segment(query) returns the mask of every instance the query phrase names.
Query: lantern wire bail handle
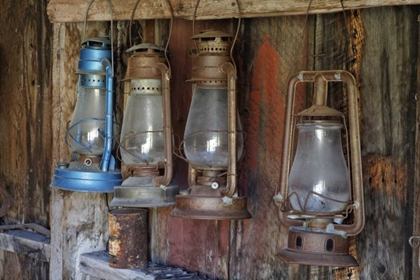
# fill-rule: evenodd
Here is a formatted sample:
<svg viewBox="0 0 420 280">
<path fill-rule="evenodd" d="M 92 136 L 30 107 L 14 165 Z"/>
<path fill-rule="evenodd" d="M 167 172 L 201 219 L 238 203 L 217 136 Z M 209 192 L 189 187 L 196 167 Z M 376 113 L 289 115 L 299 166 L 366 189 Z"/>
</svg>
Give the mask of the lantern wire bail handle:
<svg viewBox="0 0 420 280">
<path fill-rule="evenodd" d="M 239 2 L 239 0 L 236 0 L 236 2 L 238 9 L 238 20 L 237 29 L 233 40 L 231 46 L 230 53 L 230 57 L 234 67 L 236 70 L 236 64 L 234 59 L 233 58 L 233 49 L 239 34 L 241 23 L 241 10 Z M 201 0 L 197 0 L 197 1 L 193 14 L 193 18 L 192 31 L 194 37 L 195 31 L 195 25 L 196 15 L 200 1 Z M 194 40 L 196 47 L 197 51 L 198 49 L 197 44 Z"/>
<path fill-rule="evenodd" d="M 167 51 L 171 37 L 172 34 L 173 20 L 174 17 L 173 8 L 169 0 L 165 0 L 169 8 L 170 12 L 170 25 L 169 30 L 168 39 L 165 46 L 164 53 L 165 58 L 168 66 L 169 72 L 169 79 L 171 76 L 171 68 L 169 60 L 167 55 Z M 132 47 L 133 46 L 131 34 L 132 27 L 132 23 L 134 16 L 136 10 L 141 0 L 137 0 L 136 4 L 135 4 L 131 14 L 129 25 L 129 37 L 130 47 Z"/>
<path fill-rule="evenodd" d="M 110 36 L 111 54 L 111 66 L 112 72 L 111 76 L 114 77 L 114 60 L 113 41 L 113 9 L 112 4 L 110 0 L 106 0 L 107 3 L 110 9 L 110 16 L 111 14 L 110 21 L 111 22 L 110 29 Z M 85 40 L 86 27 L 88 15 L 90 8 L 92 4 L 95 0 L 91 0 L 89 3 L 85 13 L 85 16 L 83 29 L 82 42 L 86 41 Z"/>
</svg>

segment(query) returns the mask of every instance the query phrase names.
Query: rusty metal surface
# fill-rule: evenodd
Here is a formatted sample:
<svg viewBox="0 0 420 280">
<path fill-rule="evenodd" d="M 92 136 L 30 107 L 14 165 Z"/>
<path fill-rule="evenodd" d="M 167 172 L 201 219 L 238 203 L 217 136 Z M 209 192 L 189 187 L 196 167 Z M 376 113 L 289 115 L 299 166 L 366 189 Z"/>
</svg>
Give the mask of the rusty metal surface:
<svg viewBox="0 0 420 280">
<path fill-rule="evenodd" d="M 179 189 L 177 185 L 170 184 L 165 187 L 155 187 L 154 184 L 155 177 L 149 176 L 143 176 L 141 177 L 130 177 L 125 180 L 122 185 L 114 187 L 114 197 L 110 204 L 111 207 L 117 206 L 122 207 L 165 207 L 174 205 L 175 201 L 175 195 L 179 194 Z"/>
<path fill-rule="evenodd" d="M 198 36 L 194 36 L 193 39 L 199 39 L 198 55 L 193 58 L 192 79 L 188 81 L 194 83 L 194 87 L 227 87 L 228 111 L 228 149 L 226 175 L 220 170 L 214 170 L 209 167 L 201 167 L 190 165 L 190 171 L 189 180 L 191 188 L 191 193 L 176 196 L 175 201 L 176 207 L 171 214 L 172 216 L 192 219 L 221 220 L 246 219 L 252 218 L 247 209 L 247 202 L 246 197 L 233 197 L 237 191 L 237 148 L 236 143 L 238 131 L 237 126 L 236 83 L 237 75 L 236 68 L 233 61 L 229 47 L 229 42 L 222 40 L 222 37 L 230 37 L 226 33 L 215 31 L 205 32 Z"/>
<path fill-rule="evenodd" d="M 158 164 L 157 169 L 161 168 L 165 169 L 162 176 L 155 176 L 155 185 L 156 187 L 169 185 L 172 179 L 173 173 L 173 158 L 172 135 L 171 113 L 170 102 L 170 85 L 171 71 L 166 63 L 168 63 L 166 57 L 166 48 L 164 53 L 159 47 L 149 44 L 141 44 L 145 47 L 130 48 L 134 50 L 131 56 L 128 60 L 127 70 L 125 78 L 125 91 L 130 91 L 131 85 L 130 83 L 131 79 L 161 79 L 162 85 L 162 99 L 163 121 L 164 125 L 163 129 L 164 135 L 164 146 L 165 164 Z M 144 176 L 143 173 L 147 173 L 150 171 L 140 172 L 137 171 L 133 176 Z M 144 168 L 149 169 L 149 166 L 144 167 L 139 164 L 139 168 Z"/>
<path fill-rule="evenodd" d="M 167 63 L 163 55 L 163 52 L 155 49 L 144 44 L 145 48 L 135 49 L 132 53 L 127 62 L 127 69 L 126 74 L 124 79 L 125 81 L 133 79 L 157 79 L 161 78 L 161 72 L 155 67 L 159 63 Z"/>
<path fill-rule="evenodd" d="M 121 167 L 121 171 L 123 179 L 124 180 L 125 180 L 130 177 L 140 177 L 157 176 L 160 174 L 159 170 L 159 166 L 144 166 L 136 164 L 131 164 L 129 165 L 122 163 Z"/>
<path fill-rule="evenodd" d="M 177 195 L 175 198 L 176 206 L 171 213 L 171 216 L 191 219 L 214 220 L 226 220 L 247 219 L 251 218 L 251 214 L 247 211 L 247 201 L 246 197 L 232 197 L 230 203 L 225 203 L 222 197 L 210 197 L 190 195 Z"/>
<path fill-rule="evenodd" d="M 349 243 L 348 238 L 344 238 L 340 235 L 317 232 L 311 232 L 295 230 L 290 230 L 288 237 L 288 247 L 280 251 L 277 255 L 282 261 L 288 264 L 301 264 L 322 266 L 345 267 L 353 267 L 358 266 L 358 264 L 354 257 L 349 254 Z"/>
<path fill-rule="evenodd" d="M 108 214 L 109 228 L 109 266 L 116 268 L 133 268 L 142 267 L 148 264 L 148 234 L 147 209 L 117 209 L 110 211 Z"/>
<path fill-rule="evenodd" d="M 227 53 L 226 55 L 200 55 L 193 57 L 192 76 L 190 80 L 186 80 L 189 82 L 197 83 L 197 86 L 201 86 L 212 87 L 210 86 L 219 87 L 227 87 L 227 80 L 226 73 L 223 72 L 220 67 L 223 63 L 232 61 L 231 60 Z"/>
<path fill-rule="evenodd" d="M 334 225 L 334 229 L 344 231 L 349 235 L 356 235 L 363 229 L 364 223 L 364 208 L 363 189 L 361 159 L 360 138 L 356 86 L 355 80 L 350 72 L 339 70 L 332 70 L 328 71 L 303 71 L 293 76 L 289 82 L 286 121 L 284 139 L 283 167 L 281 176 L 280 189 L 281 196 L 285 199 L 288 197 L 288 180 L 291 166 L 294 123 L 293 119 L 297 114 L 294 113 L 294 104 L 296 96 L 296 85 L 299 83 L 314 83 L 315 90 L 314 97 L 316 107 L 321 107 L 322 110 L 310 110 L 317 112 L 326 112 L 327 116 L 339 116 L 340 112 L 333 110 L 325 110 L 326 105 L 327 86 L 328 82 L 341 82 L 346 84 L 348 100 L 349 138 L 351 160 L 350 164 L 352 187 L 352 199 L 354 202 L 353 213 L 354 211 L 354 222 L 350 224 L 344 224 Z M 280 211 L 280 222 L 287 227 L 304 225 L 302 220 L 292 220 L 287 217 L 288 213 Z"/>
</svg>

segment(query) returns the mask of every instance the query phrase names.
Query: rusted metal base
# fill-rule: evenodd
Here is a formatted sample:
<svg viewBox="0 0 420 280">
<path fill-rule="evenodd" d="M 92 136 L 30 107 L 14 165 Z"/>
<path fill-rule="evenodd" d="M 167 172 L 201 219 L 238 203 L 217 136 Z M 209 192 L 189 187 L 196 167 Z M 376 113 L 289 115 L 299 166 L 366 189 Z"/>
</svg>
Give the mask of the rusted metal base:
<svg viewBox="0 0 420 280">
<path fill-rule="evenodd" d="M 251 218 L 251 214 L 247 211 L 247 201 L 246 197 L 233 197 L 230 204 L 224 202 L 222 197 L 209 197 L 189 195 L 177 195 L 175 198 L 175 207 L 170 216 L 192 219 L 213 220 L 226 220 L 247 219 Z"/>
<path fill-rule="evenodd" d="M 116 209 L 108 212 L 109 230 L 109 266 L 116 268 L 135 268 L 142 267 L 148 264 L 148 240 L 147 209 Z"/>
<path fill-rule="evenodd" d="M 153 186 L 153 177 L 130 177 L 125 180 L 121 186 L 114 187 L 114 197 L 109 206 L 116 207 L 162 207 L 173 206 L 175 203 L 175 195 L 177 195 L 179 191 L 178 185 L 170 185 L 164 188 Z"/>
<path fill-rule="evenodd" d="M 280 251 L 277 255 L 281 260 L 287 264 L 302 264 L 320 266 L 343 267 L 356 267 L 358 264 L 354 257 L 349 254 L 349 246 L 348 239 L 344 238 L 340 235 L 328 233 L 294 230 L 290 230 L 288 236 L 288 247 Z"/>
</svg>

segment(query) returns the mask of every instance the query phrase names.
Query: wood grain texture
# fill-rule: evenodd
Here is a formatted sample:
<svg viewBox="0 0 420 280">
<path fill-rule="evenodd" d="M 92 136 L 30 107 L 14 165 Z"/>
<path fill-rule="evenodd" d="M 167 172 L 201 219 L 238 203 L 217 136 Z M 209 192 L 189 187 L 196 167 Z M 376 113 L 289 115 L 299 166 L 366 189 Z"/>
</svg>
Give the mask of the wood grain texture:
<svg viewBox="0 0 420 280">
<path fill-rule="evenodd" d="M 360 278 L 369 277 L 379 279 L 416 279 L 412 273 L 412 257 L 408 239 L 412 233 L 413 221 L 413 195 L 416 188 L 414 184 L 414 159 L 419 155 L 414 153 L 415 138 L 416 94 L 418 83 L 417 75 L 418 39 L 418 8 L 396 7 L 365 10 L 361 13 L 365 36 L 362 52 L 360 90 L 362 103 L 363 127 L 361 136 L 362 145 L 365 195 L 366 225 L 364 230 L 357 238 L 357 251 L 360 264 Z M 378 21 L 379 18 L 387 20 Z"/>
<path fill-rule="evenodd" d="M 0 233 L 0 249 L 21 254 L 28 255 L 29 257 L 48 262 L 50 261 L 50 239 L 47 237 L 41 234 L 26 230 L 11 230 L 4 233 Z"/>
<path fill-rule="evenodd" d="M 420 188 L 416 187 L 420 185 L 420 134 L 420 106 L 416 106 L 415 143 L 414 151 L 415 155 L 414 176 L 414 180 L 413 185 L 415 186 L 413 189 L 413 236 L 420 236 Z M 420 278 L 420 248 L 419 247 L 412 249 L 413 271 L 413 278 Z M 417 93 L 420 92 L 420 67 L 417 67 Z M 420 40 L 417 40 L 417 50 L 419 55 L 420 45 Z M 417 66 L 420 65 L 420 57 L 418 54 L 417 59 Z M 420 28 L 417 30 L 419 38 L 420 38 Z M 418 99 L 418 95 L 416 95 L 417 101 Z"/>
<path fill-rule="evenodd" d="M 248 197 L 250 211 L 253 217 L 251 220 L 231 222 L 230 251 L 230 279 L 292 279 L 293 275 L 288 271 L 297 267 L 290 268 L 284 264 L 276 257 L 276 253 L 286 245 L 287 235 L 288 230 L 280 225 L 278 218 L 278 209 L 272 198 L 276 193 L 280 180 L 282 148 L 285 119 L 285 109 L 288 79 L 293 74 L 304 69 L 307 62 L 306 51 L 306 31 L 304 24 L 305 20 L 304 16 L 285 17 L 245 20 L 242 27 L 243 32 L 237 45 L 235 55 L 238 67 L 238 98 L 240 114 L 243 122 L 243 128 L 246 133 L 245 154 L 243 161 L 239 165 L 239 180 L 240 192 Z M 298 100 L 299 105 L 303 100 Z"/>
<path fill-rule="evenodd" d="M 228 247 L 229 225 L 227 221 L 211 221 L 193 220 L 170 217 L 169 219 L 164 219 L 158 229 L 167 230 L 168 241 L 166 251 L 161 241 L 160 249 L 164 249 L 159 253 L 167 260 L 168 265 L 181 267 L 192 272 L 199 272 L 212 278 L 228 279 Z M 190 38 L 192 34 L 192 22 L 181 19 L 174 19 L 173 34 L 170 44 L 170 60 L 172 67 L 171 94 L 171 108 L 173 129 L 175 136 L 175 143 L 179 144 L 183 136 L 191 101 L 192 93 L 191 85 L 184 82 L 191 78 L 191 70 L 192 60 L 190 56 L 190 51 L 195 45 Z M 187 189 L 188 164 L 177 157 L 174 163 L 174 183 L 178 184 L 180 189 Z M 200 30 L 211 29 L 216 29 L 229 32 L 235 27 L 229 19 L 219 21 L 206 21 L 196 22 L 195 30 L 197 34 Z M 170 210 L 159 210 L 159 214 L 170 213 Z M 169 225 L 164 225 L 165 221 Z"/>
<path fill-rule="evenodd" d="M 238 1 L 242 12 L 242 17 L 262 17 L 303 14 L 307 13 L 309 1 L 302 0 L 296 1 L 280 0 L 261 0 L 259 1 Z M 80 22 L 84 20 L 88 2 L 84 0 L 51 0 L 48 6 L 47 12 L 51 22 Z M 200 2 L 200 8 L 197 14 L 197 19 L 216 19 L 237 17 L 238 14 L 236 1 L 227 2 L 223 1 L 204 0 Z M 170 11 L 165 0 L 145 0 L 140 2 L 134 17 L 137 19 L 157 19 L 170 17 Z M 390 0 L 386 1 L 368 0 L 349 0 L 343 2 L 345 9 L 355 9 L 384 6 L 420 4 L 419 0 Z M 135 0 L 113 0 L 114 20 L 126 20 L 130 19 Z M 184 0 L 170 0 L 174 12 L 174 16 L 191 19 L 193 15 L 196 1 Z M 330 13 L 341 11 L 342 7 L 340 1 L 330 0 L 312 2 L 309 13 Z M 96 2 L 92 4 L 89 15 L 89 20 L 98 21 L 110 21 L 110 16 L 109 7 L 105 1 L 101 2 Z"/>
<path fill-rule="evenodd" d="M 0 187 L 8 191 L 12 200 L 10 211 L 2 219 L 2 223 L 10 224 L 32 222 L 48 227 L 49 221 L 49 192 L 50 171 L 52 164 L 51 156 L 52 136 L 51 117 L 52 107 L 51 98 L 52 94 L 51 85 L 51 57 L 52 29 L 45 13 L 47 1 L 38 1 L 26 0 L 18 2 L 6 0 L 2 2 L 2 7 L 0 11 L 0 66 L 0 128 L 1 132 L 0 143 Z M 0 274 L 5 279 L 48 279 L 48 264 L 44 262 L 22 255 L 1 251 L 0 256 Z"/>
</svg>

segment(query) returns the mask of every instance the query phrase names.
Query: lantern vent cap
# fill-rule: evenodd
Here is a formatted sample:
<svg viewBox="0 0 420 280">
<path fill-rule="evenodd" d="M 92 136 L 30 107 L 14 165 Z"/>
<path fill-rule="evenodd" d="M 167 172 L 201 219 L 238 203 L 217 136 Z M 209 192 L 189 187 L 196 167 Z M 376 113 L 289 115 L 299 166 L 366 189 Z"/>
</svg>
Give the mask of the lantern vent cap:
<svg viewBox="0 0 420 280">
<path fill-rule="evenodd" d="M 308 117 L 314 116 L 319 117 L 317 116 L 332 117 L 341 117 L 345 114 L 337 110 L 324 105 L 312 105 L 311 107 L 302 111 L 295 115 L 295 116 Z"/>
<path fill-rule="evenodd" d="M 199 34 L 192 37 L 192 39 L 199 39 L 198 54 L 201 55 L 228 55 L 230 50 L 229 46 L 230 44 L 229 40 L 225 40 L 222 38 L 231 38 L 232 35 L 224 32 L 211 30 L 206 30 Z"/>
<path fill-rule="evenodd" d="M 166 50 L 163 48 L 151 43 L 142 43 L 144 44 L 139 44 L 135 45 L 130 48 L 126 50 L 126 53 L 135 52 L 141 52 L 146 54 L 146 55 L 150 53 L 151 54 L 156 55 L 157 52 L 159 54 L 164 52 Z"/>
<path fill-rule="evenodd" d="M 84 47 L 98 49 L 109 49 L 111 45 L 111 42 L 107 36 L 102 36 L 104 37 L 97 37 L 89 38 L 83 41 L 82 40 L 81 46 Z"/>
<path fill-rule="evenodd" d="M 225 32 L 214 30 L 208 29 L 210 30 L 204 30 L 202 31 L 198 34 L 191 37 L 193 39 L 202 39 L 219 38 L 231 38 L 234 36 L 230 34 Z"/>
</svg>

